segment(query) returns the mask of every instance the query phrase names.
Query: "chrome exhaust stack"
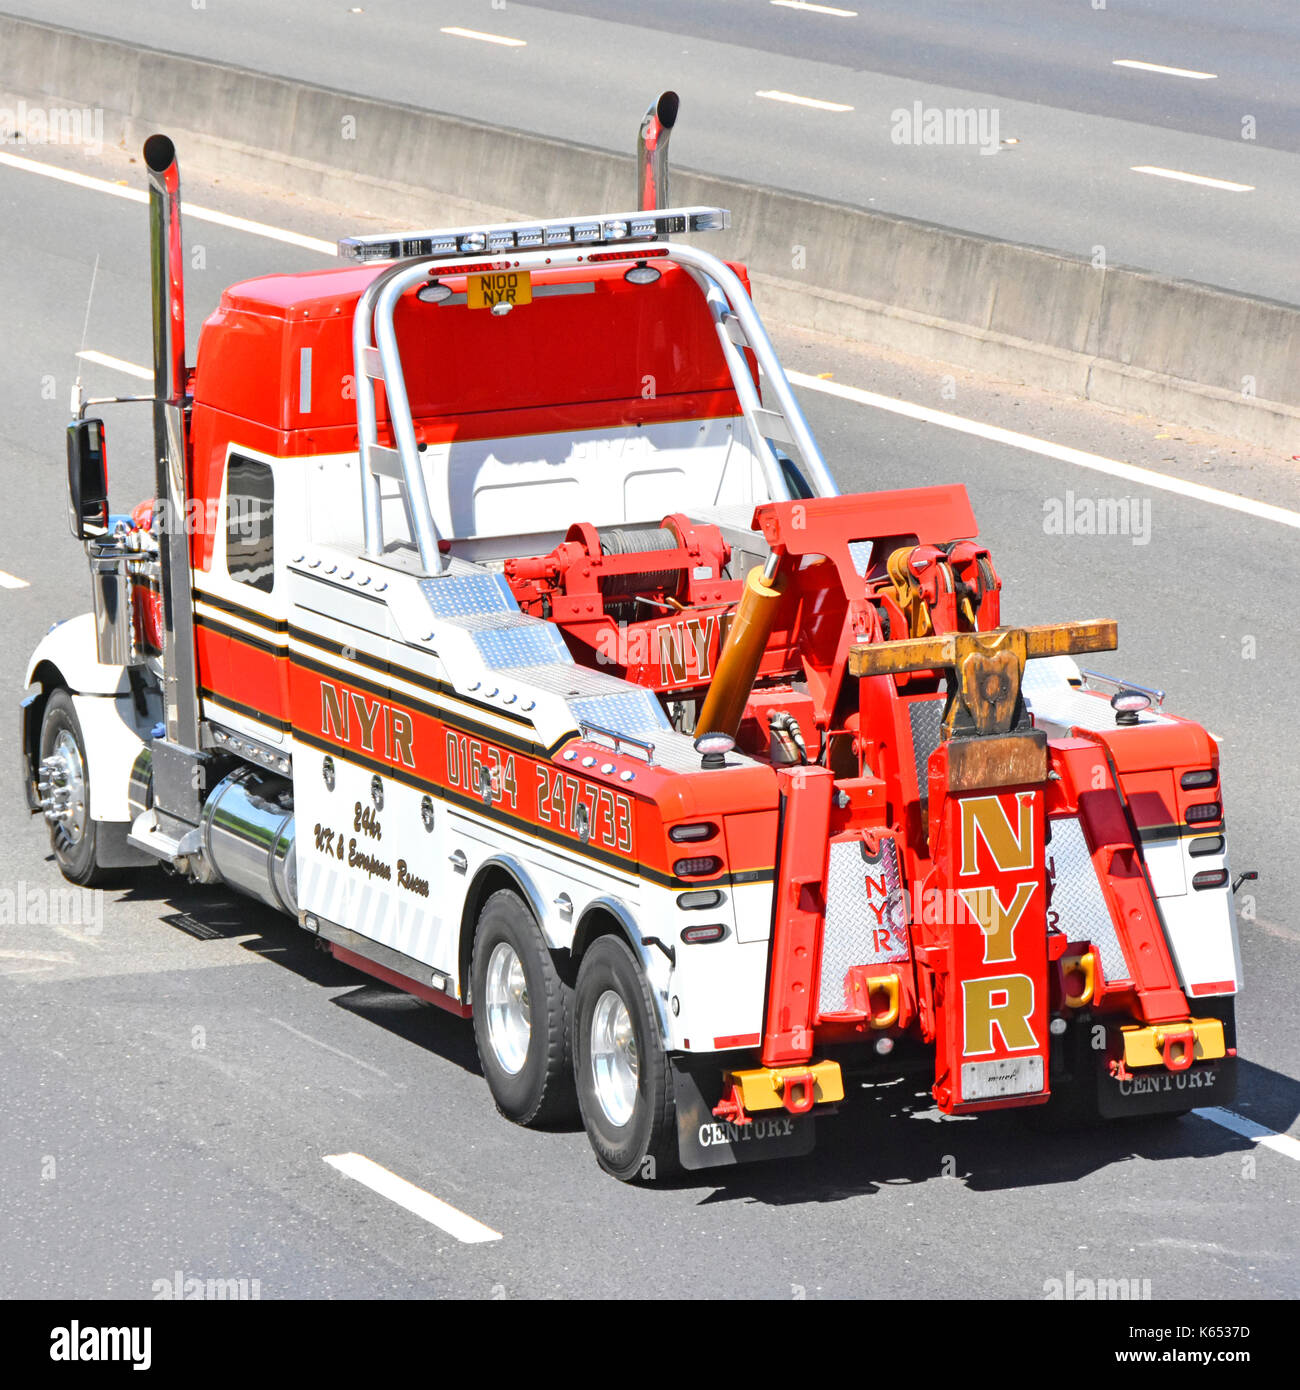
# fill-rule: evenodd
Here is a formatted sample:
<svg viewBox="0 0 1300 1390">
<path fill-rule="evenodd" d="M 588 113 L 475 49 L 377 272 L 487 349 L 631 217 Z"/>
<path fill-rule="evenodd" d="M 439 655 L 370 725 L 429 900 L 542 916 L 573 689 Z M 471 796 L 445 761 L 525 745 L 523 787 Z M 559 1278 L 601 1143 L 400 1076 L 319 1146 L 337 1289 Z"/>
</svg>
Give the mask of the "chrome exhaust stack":
<svg viewBox="0 0 1300 1390">
<path fill-rule="evenodd" d="M 206 787 L 203 772 L 207 756 L 201 752 L 189 539 L 187 534 L 186 357 L 179 171 L 173 141 L 156 133 L 144 141 L 143 154 L 149 182 L 154 371 L 154 439 L 156 484 L 154 530 L 158 542 L 163 613 L 162 669 L 165 739 L 154 739 L 155 802 L 162 827 L 176 834 L 197 825 Z"/>
<path fill-rule="evenodd" d="M 671 206 L 669 195 L 668 151 L 671 134 L 679 113 L 680 103 L 678 95 L 672 91 L 665 91 L 649 107 L 641 123 L 638 141 L 638 208 L 644 212 Z"/>
</svg>

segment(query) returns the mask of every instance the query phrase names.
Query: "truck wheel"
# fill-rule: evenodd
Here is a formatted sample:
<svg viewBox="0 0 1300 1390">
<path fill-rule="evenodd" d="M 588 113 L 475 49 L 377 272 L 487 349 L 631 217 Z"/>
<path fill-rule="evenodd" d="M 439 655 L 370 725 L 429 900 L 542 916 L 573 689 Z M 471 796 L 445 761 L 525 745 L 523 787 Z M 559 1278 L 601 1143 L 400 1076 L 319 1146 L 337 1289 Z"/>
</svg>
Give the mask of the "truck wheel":
<svg viewBox="0 0 1300 1390">
<path fill-rule="evenodd" d="M 474 1031 L 480 1064 L 499 1111 L 520 1125 L 542 1126 L 573 1117 L 575 1109 L 569 1039 L 572 992 L 560 977 L 535 920 L 517 893 L 501 889 L 488 897 L 478 919 L 471 968 Z"/>
<path fill-rule="evenodd" d="M 575 991 L 574 1049 L 578 1099 L 586 1131 L 601 1167 L 622 1181 L 660 1179 L 678 1169 L 678 1153 L 671 1067 L 661 1039 L 657 1015 L 649 987 L 630 948 L 617 935 L 598 937 L 582 960 Z"/>
<path fill-rule="evenodd" d="M 98 866 L 96 859 L 97 823 L 90 818 L 88 762 L 82 733 L 69 692 L 61 688 L 54 691 L 47 700 L 40 735 L 40 759 L 37 779 L 41 808 L 48 827 L 52 851 L 65 878 L 85 888 L 111 880 L 113 873 Z"/>
</svg>

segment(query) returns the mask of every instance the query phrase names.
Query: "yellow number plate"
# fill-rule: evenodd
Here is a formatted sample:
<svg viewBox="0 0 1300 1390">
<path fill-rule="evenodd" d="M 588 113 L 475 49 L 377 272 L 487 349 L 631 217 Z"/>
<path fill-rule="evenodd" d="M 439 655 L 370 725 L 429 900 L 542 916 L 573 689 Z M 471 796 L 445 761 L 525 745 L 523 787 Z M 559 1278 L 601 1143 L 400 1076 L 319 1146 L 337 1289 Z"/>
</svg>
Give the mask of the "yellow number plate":
<svg viewBox="0 0 1300 1390">
<path fill-rule="evenodd" d="M 470 308 L 490 308 L 499 303 L 506 303 L 517 306 L 531 303 L 532 297 L 530 271 L 510 271 L 469 275 L 467 279 L 467 301 Z"/>
</svg>

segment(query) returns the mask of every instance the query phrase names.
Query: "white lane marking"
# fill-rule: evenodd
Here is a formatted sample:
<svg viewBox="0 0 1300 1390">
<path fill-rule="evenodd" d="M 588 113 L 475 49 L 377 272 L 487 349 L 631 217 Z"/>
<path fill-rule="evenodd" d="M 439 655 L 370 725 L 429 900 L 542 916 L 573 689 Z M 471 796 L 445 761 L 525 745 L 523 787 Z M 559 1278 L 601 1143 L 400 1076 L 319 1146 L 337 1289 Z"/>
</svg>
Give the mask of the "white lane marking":
<svg viewBox="0 0 1300 1390">
<path fill-rule="evenodd" d="M 1261 1147 L 1269 1148 L 1290 1158 L 1300 1161 L 1300 1141 L 1290 1136 L 1277 1133 L 1256 1122 L 1219 1107 L 1196 1108 L 1192 1113 L 1255 1142 Z"/>
<path fill-rule="evenodd" d="M 338 256 L 337 243 L 275 227 L 259 222 L 182 202 L 182 213 L 186 217 L 235 230 L 247 232 L 329 256 Z"/>
<path fill-rule="evenodd" d="M 465 1243 L 483 1243 L 501 1239 L 502 1235 L 362 1155 L 347 1153 L 324 1157 L 326 1163 Z"/>
<path fill-rule="evenodd" d="M 98 364 L 151 383 L 155 380 L 153 370 L 95 350 L 82 350 L 77 352 L 76 356 L 86 361 Z"/>
<path fill-rule="evenodd" d="M 1255 186 L 1198 175 L 1182 171 L 1171 170 L 1153 166 L 1131 166 L 1131 171 L 1184 182 L 1235 192 L 1253 191 Z"/>
<path fill-rule="evenodd" d="M 388 1073 L 329 1044 L 297 1029 L 279 1019 L 270 1018 L 270 1022 L 274 1023 L 297 1037 L 325 1050 L 358 1066 L 381 1077 L 387 1079 Z"/>
<path fill-rule="evenodd" d="M 526 41 L 518 39 L 494 35 L 478 31 L 453 26 L 442 28 L 440 32 L 452 36 L 487 42 L 503 46 L 516 47 L 526 46 Z"/>
<path fill-rule="evenodd" d="M 810 2 L 812 0 L 770 0 L 771 5 L 839 17 L 856 17 L 859 12 Z"/>
<path fill-rule="evenodd" d="M 7 572 L 0 570 L 0 588 L 9 589 L 18 589 L 30 587 L 30 583 Z"/>
<path fill-rule="evenodd" d="M 793 384 L 1027 451 L 1160 490 L 1166 491 L 1295 528 L 1300 528 L 1300 513 L 1245 497 L 1020 433 L 790 370 L 786 375 Z"/>
<path fill-rule="evenodd" d="M 757 97 L 818 109 L 839 112 L 848 112 L 853 110 L 853 106 L 810 98 L 773 90 L 760 90 L 755 93 Z"/>
<path fill-rule="evenodd" d="M 1034 452 L 1053 458 L 1289 526 L 1300 528 L 1300 513 L 1164 475 L 1107 458 L 874 393 L 795 372 L 786 373 L 791 382 L 846 399 Z M 147 193 L 0 151 L 0 163 L 141 203 L 147 201 Z M 217 221 L 248 233 L 297 244 L 328 254 L 337 254 L 336 245 L 245 219 L 233 218 L 183 203 L 185 214 Z M 20 579 L 4 587 L 27 586 Z M 137 374 L 147 369 L 135 367 Z"/>
<path fill-rule="evenodd" d="M 1171 75 L 1200 80 L 1216 79 L 1218 75 L 1213 73 L 1151 63 L 1138 60 L 1127 59 L 1113 60 L 1113 65 L 1166 75 Z"/>
<path fill-rule="evenodd" d="M 184 202 L 181 210 L 185 217 L 253 234 L 327 255 L 337 256 L 337 247 L 335 243 Z M 147 191 L 0 151 L 0 164 L 138 203 L 148 203 Z"/>
</svg>

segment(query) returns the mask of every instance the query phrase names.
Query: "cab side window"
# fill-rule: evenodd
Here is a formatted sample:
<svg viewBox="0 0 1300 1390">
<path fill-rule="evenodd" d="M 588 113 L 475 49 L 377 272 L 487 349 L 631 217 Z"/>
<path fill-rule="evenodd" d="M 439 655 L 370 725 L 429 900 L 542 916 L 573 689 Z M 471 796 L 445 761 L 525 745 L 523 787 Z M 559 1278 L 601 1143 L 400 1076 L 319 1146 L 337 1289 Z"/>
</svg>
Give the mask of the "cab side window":
<svg viewBox="0 0 1300 1390">
<path fill-rule="evenodd" d="M 271 467 L 265 463 L 232 455 L 227 466 L 227 569 L 231 578 L 265 592 L 271 592 L 273 585 L 273 477 Z"/>
</svg>

